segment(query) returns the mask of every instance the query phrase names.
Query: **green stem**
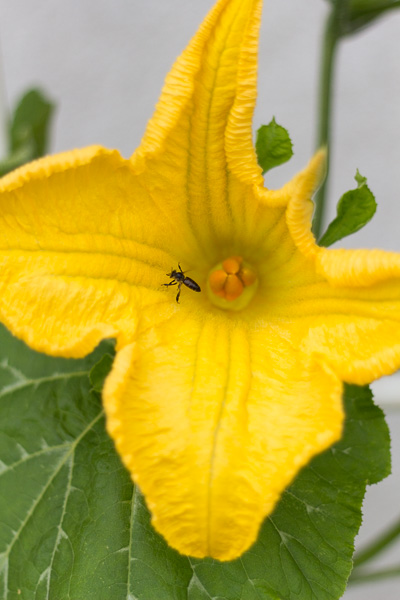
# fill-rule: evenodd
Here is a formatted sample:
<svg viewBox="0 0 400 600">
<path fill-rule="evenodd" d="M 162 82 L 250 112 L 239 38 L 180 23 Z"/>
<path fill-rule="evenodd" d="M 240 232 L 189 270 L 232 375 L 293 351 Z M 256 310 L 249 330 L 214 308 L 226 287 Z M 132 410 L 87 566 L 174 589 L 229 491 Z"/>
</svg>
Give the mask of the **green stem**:
<svg viewBox="0 0 400 600">
<path fill-rule="evenodd" d="M 396 577 L 400 576 L 400 566 L 391 568 L 379 570 L 380 571 L 364 572 L 361 568 L 359 574 L 357 571 L 359 570 L 354 571 L 351 576 L 349 580 L 349 584 L 358 583 L 356 584 L 369 582 L 388 578 L 392 577 Z"/>
<path fill-rule="evenodd" d="M 357 553 L 354 558 L 354 568 L 358 567 L 377 555 L 396 539 L 396 538 L 400 536 L 400 518 L 389 530 L 385 532 L 381 535 L 368 546 L 363 550 Z"/>
<path fill-rule="evenodd" d="M 343 0 L 336 2 L 326 22 L 323 40 L 322 58 L 320 76 L 319 103 L 319 116 L 317 138 L 317 149 L 325 145 L 328 151 L 327 166 L 327 175 L 323 184 L 316 195 L 315 202 L 315 211 L 313 221 L 313 232 L 317 239 L 320 236 L 325 207 L 326 198 L 327 180 L 329 168 L 329 149 L 331 138 L 332 102 L 335 59 L 336 54 L 337 44 L 341 34 L 340 26 L 344 3 Z"/>
<path fill-rule="evenodd" d="M 385 5 L 380 5 L 371 10 L 363 12 L 364 4 L 356 7 L 356 14 L 351 11 L 350 0 L 335 0 L 326 23 L 323 39 L 322 58 L 320 74 L 319 103 L 319 115 L 317 137 L 317 149 L 325 145 L 328 151 L 325 180 L 315 197 L 315 210 L 312 229 L 316 239 L 320 237 L 325 210 L 327 185 L 328 179 L 331 135 L 334 71 L 337 46 L 339 41 L 344 35 L 348 35 L 367 25 L 371 21 L 388 10 L 400 7 L 400 0 L 393 0 Z"/>
</svg>

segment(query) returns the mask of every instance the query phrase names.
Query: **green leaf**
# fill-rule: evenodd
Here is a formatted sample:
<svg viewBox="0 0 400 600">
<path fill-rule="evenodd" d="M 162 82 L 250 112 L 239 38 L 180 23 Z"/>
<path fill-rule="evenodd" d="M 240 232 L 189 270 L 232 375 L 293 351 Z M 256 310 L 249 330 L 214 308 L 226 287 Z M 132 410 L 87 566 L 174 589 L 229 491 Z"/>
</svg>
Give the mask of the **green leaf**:
<svg viewBox="0 0 400 600">
<path fill-rule="evenodd" d="M 355 33 L 374 23 L 376 19 L 380 18 L 393 9 L 400 8 L 400 0 L 353 0 L 350 5 L 349 18 L 349 24 L 347 33 Z"/>
<path fill-rule="evenodd" d="M 389 11 L 400 7 L 400 0 L 329 0 L 330 2 L 338 12 L 336 14 L 336 31 L 341 36 L 350 35 L 359 31 L 369 25 L 373 23 L 376 19 L 381 17 Z"/>
<path fill-rule="evenodd" d="M 13 113 L 9 129 L 9 152 L 7 157 L 0 161 L 0 177 L 16 168 L 30 161 L 40 157 L 46 153 L 49 133 L 54 106 L 45 96 L 41 91 L 33 89 L 25 93 L 17 105 Z"/>
<path fill-rule="evenodd" d="M 358 13 L 365 12 L 363 13 L 380 10 L 385 10 L 389 8 L 396 8 L 399 4 L 399 0 L 328 0 L 331 4 L 336 5 L 340 5 L 348 7 L 353 13 L 360 12 Z"/>
<path fill-rule="evenodd" d="M 345 193 L 340 199 L 337 205 L 337 216 L 330 224 L 327 230 L 318 242 L 320 246 L 328 247 L 339 240 L 356 232 L 366 225 L 372 218 L 376 211 L 377 205 L 374 196 L 367 185 L 367 179 L 359 174 L 357 169 L 355 177 L 358 187 Z"/>
<path fill-rule="evenodd" d="M 5 159 L 0 161 L 0 177 L 15 169 L 28 162 L 32 160 L 33 152 L 32 145 L 28 145 L 22 147 L 11 154 Z"/>
<path fill-rule="evenodd" d="M 238 560 L 224 564 L 211 559 L 195 560 L 178 554 L 152 529 L 149 515 L 139 490 L 135 490 L 105 431 L 100 396 L 92 387 L 98 388 L 112 357 L 102 358 L 109 350 L 109 343 L 104 343 L 90 356 L 82 360 L 66 360 L 49 358 L 31 351 L 1 328 L 0 333 L 0 451 L 0 596 L 7 600 L 200 600 L 331 600 L 341 597 L 350 570 L 354 538 L 361 522 L 361 504 L 367 482 L 377 482 L 389 472 L 389 437 L 381 411 L 373 405 L 369 388 L 347 387 L 345 400 L 347 419 L 343 440 L 313 460 L 284 494 L 272 517 L 265 521 L 257 543 Z"/>
<path fill-rule="evenodd" d="M 390 9 L 398 7 L 400 4 L 399 0 L 350 0 L 349 5 L 351 10 L 353 14 L 357 14 L 380 11 L 384 11 Z"/>
<path fill-rule="evenodd" d="M 40 90 L 33 89 L 24 94 L 15 109 L 10 129 L 11 151 L 14 152 L 27 145 L 32 145 L 34 154 L 33 159 L 41 156 L 46 152 L 50 121 L 55 106 L 50 102 Z"/>
<path fill-rule="evenodd" d="M 3 355 L 0 364 L 0 382 L 3 388 L 0 397 L 0 483 L 2 491 L 0 495 L 0 597 L 5 599 L 76 598 L 95 598 L 109 600 L 121 581 L 126 581 L 126 560 L 122 564 L 119 553 L 128 556 L 130 506 L 132 495 L 132 485 L 114 450 L 111 440 L 105 435 L 103 413 L 99 396 L 90 392 L 89 371 L 105 350 L 101 347 L 90 357 L 80 361 L 49 358 L 32 352 L 1 329 L 1 344 Z"/>
<path fill-rule="evenodd" d="M 263 174 L 271 169 L 288 161 L 293 155 L 292 143 L 287 130 L 276 122 L 274 117 L 269 124 L 261 126 L 257 131 L 256 150 L 258 162 L 263 170 Z"/>
</svg>

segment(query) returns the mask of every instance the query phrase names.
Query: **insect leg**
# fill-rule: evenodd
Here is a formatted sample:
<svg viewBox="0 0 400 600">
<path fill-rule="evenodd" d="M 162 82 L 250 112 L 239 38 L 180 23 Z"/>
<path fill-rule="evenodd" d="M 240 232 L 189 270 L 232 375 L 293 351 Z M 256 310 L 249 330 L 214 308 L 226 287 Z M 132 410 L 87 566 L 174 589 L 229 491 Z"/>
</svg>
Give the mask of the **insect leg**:
<svg viewBox="0 0 400 600">
<path fill-rule="evenodd" d="M 181 288 L 182 282 L 179 283 L 178 292 L 176 298 L 176 302 L 179 303 L 179 300 L 181 292 Z"/>
</svg>

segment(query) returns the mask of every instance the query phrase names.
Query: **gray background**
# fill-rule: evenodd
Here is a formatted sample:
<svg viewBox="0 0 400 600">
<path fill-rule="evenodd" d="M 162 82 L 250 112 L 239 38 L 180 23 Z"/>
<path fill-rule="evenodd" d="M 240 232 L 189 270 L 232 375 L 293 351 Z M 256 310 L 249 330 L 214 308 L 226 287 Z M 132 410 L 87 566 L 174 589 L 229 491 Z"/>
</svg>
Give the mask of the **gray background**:
<svg viewBox="0 0 400 600">
<path fill-rule="evenodd" d="M 0 68 L 0 108 L 4 123 L 5 112 L 26 87 L 38 85 L 44 88 L 58 105 L 51 150 L 58 151 L 97 143 L 118 148 L 128 157 L 139 143 L 147 120 L 151 115 L 166 73 L 213 3 L 208 0 L 13 0 L 0 0 L 0 38 L 2 61 Z M 357 167 L 366 176 L 379 204 L 377 215 L 366 228 L 342 244 L 351 247 L 380 247 L 400 251 L 399 221 L 400 217 L 400 9 L 342 44 L 338 53 L 329 219 L 334 216 L 336 202 L 342 193 L 355 185 L 353 178 Z M 316 94 L 321 37 L 329 3 L 323 0 L 266 0 L 261 34 L 259 92 L 255 128 L 274 117 L 289 129 L 294 143 L 295 157 L 266 181 L 272 187 L 282 183 L 307 162 L 314 148 L 317 103 Z M 393 438 L 394 474 L 383 483 L 370 489 L 365 505 L 365 522 L 359 536 L 361 542 L 370 538 L 397 515 L 400 496 L 399 434 L 400 430 L 400 382 L 392 379 L 376 383 L 376 397 L 387 410 Z M 370 600 L 379 594 L 387 600 L 400 600 L 400 579 L 352 588 L 345 594 L 346 600 Z M 400 544 L 381 557 L 380 565 L 400 564 Z M 4 143 L 0 128 L 0 149 Z"/>
</svg>

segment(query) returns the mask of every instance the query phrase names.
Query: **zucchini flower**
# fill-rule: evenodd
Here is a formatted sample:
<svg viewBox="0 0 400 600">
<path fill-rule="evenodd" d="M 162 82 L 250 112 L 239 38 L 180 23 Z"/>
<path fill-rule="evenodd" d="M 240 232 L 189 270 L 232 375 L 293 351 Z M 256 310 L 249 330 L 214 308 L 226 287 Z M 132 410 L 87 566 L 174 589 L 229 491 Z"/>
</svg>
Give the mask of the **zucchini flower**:
<svg viewBox="0 0 400 600">
<path fill-rule="evenodd" d="M 252 141 L 252 119 L 256 98 L 257 49 L 262 0 L 218 0 L 191 42 L 173 66 L 139 148 L 127 161 L 117 151 L 95 146 L 47 157 L 20 168 L 0 180 L 0 320 L 32 348 L 50 355 L 79 358 L 91 352 L 103 338 L 116 338 L 117 354 L 103 392 L 107 428 L 122 460 L 145 496 L 154 527 L 182 554 L 228 560 L 238 557 L 255 541 L 261 522 L 273 510 L 283 490 L 310 459 L 340 438 L 343 424 L 342 382 L 365 384 L 400 367 L 400 255 L 377 250 L 330 250 L 318 247 L 311 232 L 312 196 L 324 174 L 325 153 L 318 151 L 307 167 L 279 190 L 266 190 Z"/>
</svg>

